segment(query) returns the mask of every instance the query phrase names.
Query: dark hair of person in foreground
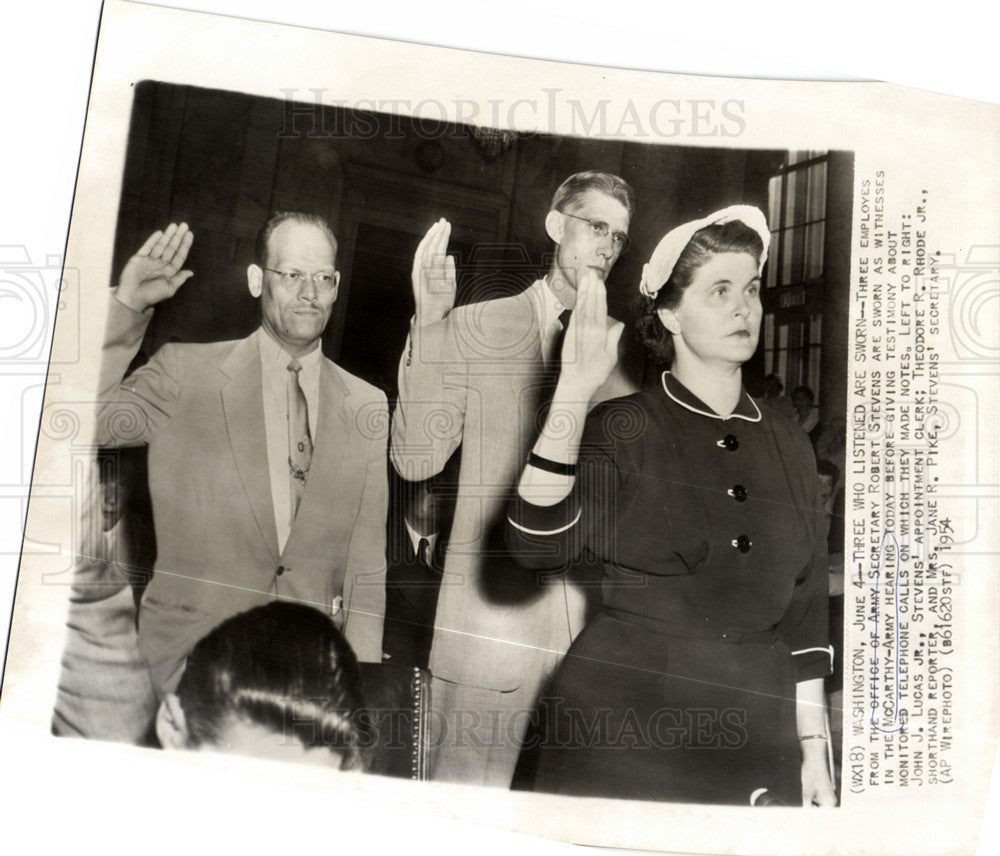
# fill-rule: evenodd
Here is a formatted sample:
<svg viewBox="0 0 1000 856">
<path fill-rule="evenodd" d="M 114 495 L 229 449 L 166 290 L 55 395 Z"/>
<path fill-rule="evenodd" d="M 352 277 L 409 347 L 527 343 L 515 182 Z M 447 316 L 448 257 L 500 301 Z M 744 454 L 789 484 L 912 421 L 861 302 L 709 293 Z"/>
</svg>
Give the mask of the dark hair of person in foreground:
<svg viewBox="0 0 1000 856">
<path fill-rule="evenodd" d="M 225 620 L 196 644 L 189 657 L 176 692 L 165 697 L 157 718 L 157 734 L 165 748 L 210 749 L 284 760 L 305 760 L 346 770 L 366 769 L 368 741 L 358 714 L 362 704 L 358 667 L 354 652 L 328 616 L 316 609 L 296 603 L 276 601 Z"/>
</svg>

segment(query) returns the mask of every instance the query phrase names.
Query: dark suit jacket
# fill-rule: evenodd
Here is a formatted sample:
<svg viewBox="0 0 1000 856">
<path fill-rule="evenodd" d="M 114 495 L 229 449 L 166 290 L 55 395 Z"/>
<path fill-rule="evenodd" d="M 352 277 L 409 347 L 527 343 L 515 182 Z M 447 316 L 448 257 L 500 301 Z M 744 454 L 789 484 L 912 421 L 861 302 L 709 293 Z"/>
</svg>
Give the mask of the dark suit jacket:
<svg viewBox="0 0 1000 856">
<path fill-rule="evenodd" d="M 279 553 L 268 472 L 259 346 L 254 335 L 242 340 L 205 344 L 167 344 L 123 382 L 122 376 L 139 346 L 152 312 L 138 314 L 112 298 L 105 340 L 98 442 L 108 445 L 149 445 L 149 478 L 158 550 L 154 574 L 144 596 L 139 618 L 139 646 L 150 665 L 158 693 L 176 684 L 184 659 L 197 640 L 225 618 L 280 596 L 311 604 L 334 615 L 361 660 L 380 661 L 384 606 L 387 404 L 383 393 L 325 359 L 321 365 L 318 428 L 308 483 L 285 547 Z M 335 610 L 335 599 L 343 596 L 343 610 Z"/>
<path fill-rule="evenodd" d="M 429 565 L 421 561 L 414 551 L 410 539 L 404 530 L 400 551 L 402 555 L 394 560 L 391 555 L 386 574 L 386 611 L 382 650 L 388 655 L 390 663 L 427 668 L 433 635 L 434 621 L 442 575 L 446 538 L 439 536 L 431 553 Z"/>
</svg>

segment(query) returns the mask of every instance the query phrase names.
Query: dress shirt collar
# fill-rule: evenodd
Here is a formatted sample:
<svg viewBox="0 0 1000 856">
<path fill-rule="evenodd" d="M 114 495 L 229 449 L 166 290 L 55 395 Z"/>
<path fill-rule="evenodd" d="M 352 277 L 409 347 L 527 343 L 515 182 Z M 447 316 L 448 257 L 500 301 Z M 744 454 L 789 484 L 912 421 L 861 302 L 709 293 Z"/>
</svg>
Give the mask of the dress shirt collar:
<svg viewBox="0 0 1000 856">
<path fill-rule="evenodd" d="M 761 420 L 761 414 L 755 403 L 745 390 L 741 389 L 740 397 L 736 407 L 730 417 L 723 417 L 716 413 L 689 390 L 668 371 L 663 371 L 661 379 L 662 385 L 667 395 L 679 405 L 691 411 L 707 417 L 723 420 L 727 418 L 738 418 L 751 422 L 757 422 Z"/>
<path fill-rule="evenodd" d="M 553 342 L 561 329 L 557 322 L 561 313 L 567 308 L 556 296 L 550 287 L 545 277 L 536 281 L 529 289 L 528 293 L 532 301 L 538 325 L 538 332 L 543 362 L 548 363 L 552 357 Z"/>
<path fill-rule="evenodd" d="M 537 282 L 541 285 L 540 286 L 542 309 L 540 320 L 540 328 L 544 331 L 549 329 L 567 307 L 558 299 L 549 284 L 547 278 L 543 278 Z"/>
<path fill-rule="evenodd" d="M 257 330 L 261 358 L 263 367 L 266 371 L 273 370 L 287 371 L 287 367 L 293 357 L 261 327 Z M 322 350 L 318 342 L 315 347 L 308 353 L 297 358 L 302 367 L 302 375 L 306 376 L 318 372 L 322 357 Z"/>
<path fill-rule="evenodd" d="M 419 543 L 422 538 L 427 540 L 429 545 L 429 555 L 433 555 L 437 540 L 440 533 L 436 532 L 429 535 L 421 535 L 404 519 L 404 523 L 412 545 L 414 555 L 419 558 Z"/>
<path fill-rule="evenodd" d="M 549 287 L 546 277 L 534 282 L 526 292 L 530 298 L 535 311 L 540 337 L 543 342 L 550 333 L 555 322 L 566 308 Z"/>
</svg>

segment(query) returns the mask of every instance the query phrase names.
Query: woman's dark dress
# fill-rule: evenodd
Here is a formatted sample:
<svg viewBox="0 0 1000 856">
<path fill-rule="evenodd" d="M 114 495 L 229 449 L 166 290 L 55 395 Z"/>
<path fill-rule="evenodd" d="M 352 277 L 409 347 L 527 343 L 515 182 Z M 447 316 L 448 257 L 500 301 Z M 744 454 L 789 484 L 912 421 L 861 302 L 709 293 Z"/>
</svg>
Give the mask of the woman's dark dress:
<svg viewBox="0 0 1000 856">
<path fill-rule="evenodd" d="M 535 790 L 579 795 L 748 805 L 753 792 L 764 787 L 788 805 L 801 803 L 800 759 L 796 727 L 796 682 L 825 675 L 830 667 L 827 632 L 827 579 L 825 534 L 812 449 L 807 437 L 791 420 L 767 419 L 745 392 L 733 416 L 722 420 L 667 372 L 656 387 L 599 405 L 587 419 L 575 489 L 563 503 L 544 508 L 517 501 L 511 506 L 510 546 L 523 565 L 556 568 L 587 550 L 603 562 L 603 610 L 575 640 L 542 701 L 543 723 L 534 783 Z"/>
</svg>

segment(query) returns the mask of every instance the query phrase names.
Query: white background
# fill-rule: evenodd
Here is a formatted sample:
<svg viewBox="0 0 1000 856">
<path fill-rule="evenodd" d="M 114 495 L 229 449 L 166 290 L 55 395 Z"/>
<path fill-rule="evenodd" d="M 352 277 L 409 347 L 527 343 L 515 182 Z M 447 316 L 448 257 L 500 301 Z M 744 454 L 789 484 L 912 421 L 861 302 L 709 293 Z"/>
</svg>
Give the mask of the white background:
<svg viewBox="0 0 1000 856">
<path fill-rule="evenodd" d="M 179 0 L 168 5 L 367 35 L 500 53 L 642 69 L 725 75 L 827 79 L 879 79 L 1000 104 L 1000 74 L 997 70 L 997 20 L 991 4 L 960 0 L 925 7 L 905 3 L 900 13 L 865 2 L 755 4 L 747 2 L 647 3 L 632 0 L 541 3 L 536 0 L 489 2 L 369 0 L 356 4 L 314 4 L 305 0 Z M 0 388 L 3 433 L 0 466 L 0 629 L 6 631 L 12 600 L 40 398 L 29 391 L 44 378 L 44 363 L 5 360 L 41 321 L 13 289 L 12 262 L 26 261 L 43 268 L 61 260 L 67 230 L 100 12 L 97 0 L 23 0 L 5 11 L 0 31 L 0 79 L 3 125 L 0 148 Z M 288 851 L 311 845 L 334 851 L 353 846 L 451 850 L 475 846 L 477 850 L 562 852 L 564 848 L 530 842 L 515 836 L 415 818 L 405 829 L 363 811 L 359 817 L 317 816 L 315 801 L 301 794 L 301 815 L 284 808 L 264 832 L 242 820 L 267 810 L 271 795 L 260 786 L 218 803 L 218 787 L 207 804 L 192 805 L 183 794 L 165 805 L 161 788 L 147 800 L 137 782 L 109 782 L 97 774 L 81 784 L 90 758 L 70 760 L 68 772 L 44 757 L 42 770 L 0 764 L 0 846 L 9 853 L 30 841 L 91 852 L 123 849 L 174 850 L 180 841 L 253 851 L 277 843 Z M 996 853 L 996 821 L 979 851 Z M 295 837 L 322 825 L 325 840 Z M 43 338 L 52 335 L 49 316 Z M 50 267 L 40 274 L 54 282 Z"/>
</svg>

